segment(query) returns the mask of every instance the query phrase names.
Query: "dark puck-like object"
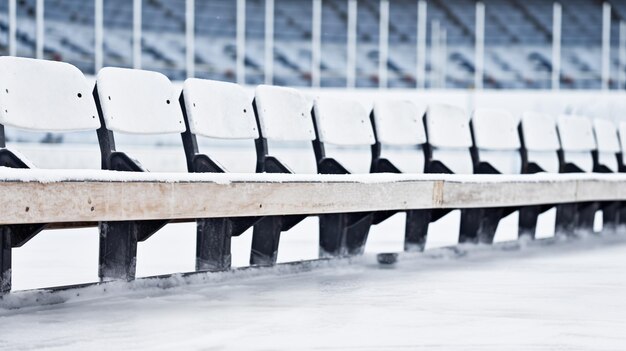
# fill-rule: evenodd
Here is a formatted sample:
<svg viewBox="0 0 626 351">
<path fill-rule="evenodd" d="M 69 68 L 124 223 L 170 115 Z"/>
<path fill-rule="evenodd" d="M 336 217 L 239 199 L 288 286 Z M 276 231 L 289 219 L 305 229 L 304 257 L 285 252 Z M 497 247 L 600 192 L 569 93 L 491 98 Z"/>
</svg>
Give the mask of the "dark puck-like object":
<svg viewBox="0 0 626 351">
<path fill-rule="evenodd" d="M 377 255 L 377 259 L 379 264 L 387 265 L 391 265 L 396 263 L 398 258 L 398 253 L 381 253 Z"/>
</svg>

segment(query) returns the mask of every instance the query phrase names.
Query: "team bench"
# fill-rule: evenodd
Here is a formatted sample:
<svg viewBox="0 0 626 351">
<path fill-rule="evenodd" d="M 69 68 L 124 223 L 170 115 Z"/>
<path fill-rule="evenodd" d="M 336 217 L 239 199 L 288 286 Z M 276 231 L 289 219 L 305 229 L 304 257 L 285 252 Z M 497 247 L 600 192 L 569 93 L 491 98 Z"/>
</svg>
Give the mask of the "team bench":
<svg viewBox="0 0 626 351">
<path fill-rule="evenodd" d="M 412 101 L 381 99 L 368 109 L 358 102 L 334 97 L 311 97 L 293 88 L 259 85 L 251 99 L 244 88 L 232 83 L 190 78 L 178 89 L 162 74 L 149 71 L 107 67 L 99 71 L 93 86 L 77 68 L 67 63 L 0 56 L 0 166 L 0 202 L 0 293 L 11 290 L 11 250 L 22 246 L 43 230 L 84 225 L 97 225 L 99 232 L 99 276 L 101 280 L 134 280 L 137 246 L 170 222 L 189 221 L 197 222 L 196 271 L 217 271 L 231 269 L 231 238 L 253 228 L 250 265 L 275 265 L 281 235 L 309 216 L 319 216 L 319 257 L 357 256 L 363 252 L 370 228 L 401 212 L 406 212 L 405 247 L 407 251 L 424 250 L 431 224 L 460 208 L 459 242 L 492 244 L 500 220 L 517 211 L 519 218 L 519 233 L 534 238 L 539 214 L 556 208 L 556 233 L 565 235 L 593 229 L 595 214 L 602 209 L 604 229 L 615 230 L 626 222 L 625 176 L 614 174 L 626 171 L 622 149 L 626 135 L 626 124 L 615 125 L 607 120 L 565 115 L 555 117 L 536 112 L 522 112 L 518 117 L 505 110 L 480 108 L 469 113 L 461 108 L 441 104 L 421 105 Z M 92 131 L 100 150 L 101 170 L 40 170 L 17 150 L 5 147 L 5 127 L 44 132 Z M 116 136 L 129 135 L 179 135 L 189 174 L 150 174 L 135 157 L 116 146 Z M 243 165 L 206 145 L 226 145 L 235 139 L 247 144 L 256 161 Z M 354 157 L 355 150 L 372 157 Z"/>
</svg>

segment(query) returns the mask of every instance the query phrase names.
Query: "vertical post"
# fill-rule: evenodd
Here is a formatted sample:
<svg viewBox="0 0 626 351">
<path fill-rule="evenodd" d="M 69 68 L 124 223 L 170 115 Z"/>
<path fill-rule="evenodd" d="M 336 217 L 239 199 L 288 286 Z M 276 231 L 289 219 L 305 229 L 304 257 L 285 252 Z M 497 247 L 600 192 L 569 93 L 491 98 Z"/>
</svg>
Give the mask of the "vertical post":
<svg viewBox="0 0 626 351">
<path fill-rule="evenodd" d="M 626 49 L 626 22 L 620 20 L 619 25 L 619 53 L 618 51 L 619 59 L 618 57 L 619 63 L 619 69 L 617 73 L 618 84 L 617 89 L 624 89 L 624 69 L 626 65 Z"/>
<path fill-rule="evenodd" d="M 388 73 L 387 69 L 388 61 L 388 42 L 389 20 L 389 0 L 380 0 L 379 25 L 379 87 L 380 88 L 384 89 L 388 87 Z"/>
<path fill-rule="evenodd" d="M 269 85 L 273 85 L 273 80 L 274 42 L 274 0 L 265 0 L 265 60 L 265 83 Z"/>
<path fill-rule="evenodd" d="M 439 61 L 440 29 L 440 25 L 438 20 L 433 20 L 431 23 L 431 36 L 430 59 L 431 62 L 430 67 L 429 82 L 428 86 L 431 88 L 438 88 L 438 75 L 440 63 Z"/>
<path fill-rule="evenodd" d="M 236 82 L 239 84 L 245 84 L 245 33 L 246 19 L 245 12 L 246 0 L 237 0 L 236 13 Z"/>
<path fill-rule="evenodd" d="M 484 56 L 484 28 L 485 6 L 483 2 L 476 2 L 475 45 L 475 68 L 474 87 L 478 90 L 482 90 L 483 86 Z"/>
<path fill-rule="evenodd" d="M 427 4 L 425 0 L 418 0 L 417 27 L 417 61 L 416 82 L 417 88 L 422 89 L 425 87 L 426 45 L 427 19 Z"/>
<path fill-rule="evenodd" d="M 44 0 L 37 0 L 36 3 L 36 50 L 35 57 L 38 59 L 43 59 L 44 45 Z"/>
<path fill-rule="evenodd" d="M 346 88 L 355 88 L 356 61 L 357 19 L 357 0 L 348 0 L 347 42 L 347 60 L 346 83 Z"/>
<path fill-rule="evenodd" d="M 9 44 L 9 56 L 16 56 L 16 49 L 17 44 L 16 39 L 16 0 L 9 0 L 8 6 L 9 28 L 8 34 L 9 34 L 8 42 Z"/>
<path fill-rule="evenodd" d="M 603 2 L 602 31 L 602 89 L 605 90 L 609 89 L 610 69 L 610 40 L 611 18 L 611 5 L 607 2 Z"/>
<path fill-rule="evenodd" d="M 562 25 L 561 21 L 562 15 L 562 8 L 560 3 L 556 2 L 553 5 L 553 12 L 552 35 L 552 60 L 551 83 L 552 90 L 560 90 L 560 79 L 561 47 L 561 39 Z"/>
<path fill-rule="evenodd" d="M 321 79 L 320 74 L 321 50 L 321 42 L 322 0 L 313 0 L 312 7 L 313 5 L 312 14 L 312 50 L 311 85 L 315 88 L 319 88 Z"/>
<path fill-rule="evenodd" d="M 103 0 L 94 0 L 94 12 L 95 10 L 94 19 L 94 52 L 95 56 L 94 61 L 94 72 L 96 75 L 103 65 Z"/>
<path fill-rule="evenodd" d="M 137 69 L 141 69 L 142 64 L 141 53 L 142 26 L 142 0 L 133 0 L 133 68 Z"/>
<path fill-rule="evenodd" d="M 447 88 L 446 87 L 447 67 L 447 31 L 444 29 L 442 29 L 440 35 L 441 39 L 440 50 L 440 78 L 439 87 L 443 89 Z"/>
<path fill-rule="evenodd" d="M 193 78 L 195 75 L 195 0 L 186 0 L 186 29 L 185 33 L 186 39 L 186 70 L 187 78 Z"/>
</svg>

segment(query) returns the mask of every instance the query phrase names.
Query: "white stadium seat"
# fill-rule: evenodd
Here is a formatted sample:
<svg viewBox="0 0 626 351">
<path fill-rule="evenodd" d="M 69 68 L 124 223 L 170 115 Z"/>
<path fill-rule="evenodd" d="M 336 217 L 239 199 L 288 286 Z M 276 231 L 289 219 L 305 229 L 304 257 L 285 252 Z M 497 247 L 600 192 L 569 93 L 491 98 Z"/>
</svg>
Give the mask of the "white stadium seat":
<svg viewBox="0 0 626 351">
<path fill-rule="evenodd" d="M 609 120 L 596 118 L 593 122 L 594 131 L 597 143 L 597 163 L 596 167 L 597 171 L 603 171 L 605 166 L 609 172 L 618 172 L 619 170 L 617 154 L 621 152 L 619 138 L 615 124 Z"/>
<path fill-rule="evenodd" d="M 96 83 L 98 96 L 106 128 L 116 132 L 136 134 L 155 134 L 182 133 L 185 129 L 182 113 L 177 101 L 179 92 L 165 75 L 157 72 L 122 68 L 107 67 L 100 70 L 97 76 Z"/>
<path fill-rule="evenodd" d="M 51 132 L 68 131 L 94 130 L 100 127 L 97 113 L 92 93 L 92 87 L 82 73 L 75 67 L 69 64 L 60 62 L 4 56 L 0 58 L 0 124 L 35 131 L 47 131 Z"/>
<path fill-rule="evenodd" d="M 521 160 L 520 149 L 521 145 L 517 128 L 518 121 L 510 112 L 503 110 L 482 108 L 474 111 L 472 118 L 472 131 L 474 138 L 474 144 L 477 150 L 478 163 L 486 163 L 490 165 L 497 171 L 504 174 L 519 174 L 521 171 Z"/>
<path fill-rule="evenodd" d="M 430 158 L 426 164 L 436 161 L 441 162 L 444 166 L 454 173 L 461 174 L 473 174 L 473 163 L 469 149 L 472 145 L 471 133 L 469 123 L 469 118 L 465 110 L 454 106 L 446 105 L 430 105 L 425 116 L 425 123 L 429 146 L 431 151 Z"/>
<path fill-rule="evenodd" d="M 592 151 L 596 150 L 596 143 L 591 120 L 586 117 L 580 116 L 560 115 L 557 120 L 557 124 L 563 157 L 563 163 L 562 167 L 566 172 L 565 165 L 569 165 L 574 166 L 584 172 L 592 172 L 593 168 L 593 164 Z"/>
<path fill-rule="evenodd" d="M 528 111 L 523 113 L 520 123 L 524 144 L 524 149 L 526 153 L 526 158 L 525 173 L 531 172 L 528 165 L 534 164 L 531 168 L 535 171 L 543 171 L 553 173 L 559 173 L 559 166 L 558 151 L 560 147 L 559 137 L 557 133 L 556 122 L 552 116 L 545 114 Z"/>
</svg>

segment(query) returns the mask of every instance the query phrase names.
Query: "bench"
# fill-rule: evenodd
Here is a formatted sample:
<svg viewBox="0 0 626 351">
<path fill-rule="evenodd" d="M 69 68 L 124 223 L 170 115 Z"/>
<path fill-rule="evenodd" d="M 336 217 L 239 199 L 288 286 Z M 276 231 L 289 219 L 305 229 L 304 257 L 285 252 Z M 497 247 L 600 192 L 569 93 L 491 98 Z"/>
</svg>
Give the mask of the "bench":
<svg viewBox="0 0 626 351">
<path fill-rule="evenodd" d="M 426 106 L 416 104 L 407 100 L 387 100 L 377 102 L 374 106 L 371 116 L 371 120 L 374 127 L 376 142 L 371 148 L 372 152 L 372 163 L 370 169 L 370 173 L 408 173 L 415 174 L 424 173 L 426 163 L 424 151 L 427 140 L 423 119 L 426 112 Z M 428 223 L 423 221 L 424 215 L 430 210 L 408 210 L 406 214 L 404 250 L 409 251 L 420 251 L 424 249 Z M 373 224 L 378 224 L 392 215 L 397 211 L 387 211 L 374 214 Z"/>
<path fill-rule="evenodd" d="M 531 111 L 527 111 L 522 114 L 518 130 L 521 143 L 522 168 L 521 170 L 523 174 L 530 174 L 546 172 L 549 173 L 559 173 L 559 155 L 560 143 L 557 131 L 555 119 L 551 115 Z M 519 236 L 527 236 L 534 240 L 536 236 L 537 223 L 539 215 L 554 207 L 551 205 L 544 205 L 540 206 L 525 206 L 520 209 L 519 222 Z"/>
<path fill-rule="evenodd" d="M 98 72 L 94 94 L 101 125 L 97 132 L 101 153 L 102 169 L 108 170 L 132 172 L 144 172 L 148 171 L 139 162 L 123 152 L 117 150 L 114 133 L 129 134 L 178 134 L 185 131 L 184 118 L 177 100 L 179 93 L 166 76 L 158 72 L 130 69 L 107 67 Z M 144 241 L 169 222 L 165 220 L 148 220 L 142 221 L 103 222 L 99 223 L 100 235 L 99 276 L 101 280 L 119 279 L 132 280 L 135 276 L 137 243 Z"/>
<path fill-rule="evenodd" d="M 255 173 L 256 157 L 248 165 L 243 162 L 232 162 L 234 157 L 223 157 L 207 147 L 200 151 L 199 139 L 211 139 L 212 145 L 221 144 L 228 145 L 228 141 L 240 140 L 249 142 L 249 147 L 244 149 L 254 153 L 254 139 L 260 137 L 252 104 L 252 100 L 241 86 L 232 83 L 190 78 L 185 81 L 179 100 L 183 113 L 186 129 L 182 136 L 188 171 L 192 173 L 210 172 L 215 173 L 224 173 L 230 171 L 249 173 Z M 235 218 L 213 218 L 197 219 L 196 252 L 196 271 L 208 270 L 215 271 L 230 269 L 231 265 L 231 238 L 242 234 L 256 223 L 261 217 L 239 217 Z M 224 161 L 228 162 L 230 168 L 223 165 Z"/>
<path fill-rule="evenodd" d="M 33 131 L 58 132 L 94 131 L 100 127 L 95 103 L 91 93 L 91 88 L 85 76 L 75 67 L 66 63 L 3 56 L 0 60 L 0 166 L 14 168 L 32 168 L 36 166 L 17 151 L 7 148 L 4 130 L 5 126 Z M 12 248 L 20 247 L 49 225 L 46 223 L 35 223 L 31 224 L 0 225 L 0 293 L 10 291 L 11 287 Z"/>
<path fill-rule="evenodd" d="M 584 116 L 562 115 L 557 118 L 557 128 L 561 145 L 559 152 L 560 173 L 571 173 L 592 172 L 594 168 L 593 153 L 597 148 L 592 124 L 591 120 Z M 593 230 L 595 214 L 598 209 L 598 204 L 594 202 L 587 202 L 585 203 L 557 205 L 556 230 L 557 234 L 570 235 L 578 230 L 589 232 Z"/>
</svg>

